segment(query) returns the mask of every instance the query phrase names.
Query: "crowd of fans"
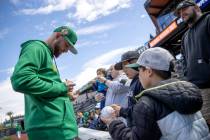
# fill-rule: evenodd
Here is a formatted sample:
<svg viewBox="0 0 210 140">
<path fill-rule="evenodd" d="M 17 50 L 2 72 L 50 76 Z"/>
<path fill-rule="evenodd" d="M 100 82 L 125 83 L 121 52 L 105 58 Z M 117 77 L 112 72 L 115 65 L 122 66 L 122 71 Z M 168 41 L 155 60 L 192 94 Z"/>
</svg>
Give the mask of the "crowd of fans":
<svg viewBox="0 0 210 140">
<path fill-rule="evenodd" d="M 101 114 L 100 106 L 98 105 L 94 108 L 96 109 L 92 109 L 91 111 L 82 112 L 78 111 L 77 114 L 77 121 L 78 127 L 82 127 L 87 128 L 98 130 L 106 131 L 107 130 L 107 126 L 100 120 L 100 112 Z"/>
</svg>

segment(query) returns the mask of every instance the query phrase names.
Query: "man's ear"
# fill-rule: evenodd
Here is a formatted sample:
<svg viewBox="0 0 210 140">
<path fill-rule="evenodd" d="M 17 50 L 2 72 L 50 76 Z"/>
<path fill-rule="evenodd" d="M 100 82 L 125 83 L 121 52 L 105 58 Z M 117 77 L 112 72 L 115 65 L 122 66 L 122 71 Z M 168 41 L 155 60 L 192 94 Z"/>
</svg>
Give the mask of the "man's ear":
<svg viewBox="0 0 210 140">
<path fill-rule="evenodd" d="M 199 6 L 197 5 L 195 5 L 195 10 L 198 12 L 202 12 Z"/>
<path fill-rule="evenodd" d="M 150 68 L 148 68 L 147 71 L 148 76 L 151 77 L 152 77 L 153 73 L 154 74 L 152 69 Z"/>
<path fill-rule="evenodd" d="M 59 32 L 55 32 L 56 36 L 55 34 L 56 38 L 59 38 L 62 34 Z"/>
</svg>

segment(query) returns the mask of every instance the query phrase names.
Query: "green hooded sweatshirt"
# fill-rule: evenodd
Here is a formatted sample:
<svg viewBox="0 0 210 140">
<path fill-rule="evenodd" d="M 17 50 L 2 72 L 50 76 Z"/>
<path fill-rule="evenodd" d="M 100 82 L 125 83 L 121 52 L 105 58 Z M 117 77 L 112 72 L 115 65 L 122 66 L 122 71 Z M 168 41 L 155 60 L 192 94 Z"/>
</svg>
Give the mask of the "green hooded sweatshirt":
<svg viewBox="0 0 210 140">
<path fill-rule="evenodd" d="M 19 59 L 15 67 L 13 74 L 11 78 L 11 82 L 14 90 L 18 92 L 24 93 L 25 101 L 25 127 L 27 132 L 31 132 L 41 130 L 48 130 L 52 129 L 59 128 L 59 130 L 63 130 L 65 139 L 71 139 L 78 136 L 78 130 L 72 103 L 71 103 L 67 94 L 67 88 L 65 84 L 61 80 L 57 69 L 54 63 L 52 50 L 50 48 L 45 42 L 37 40 L 31 40 L 26 42 L 21 45 L 22 49 L 20 54 Z"/>
</svg>

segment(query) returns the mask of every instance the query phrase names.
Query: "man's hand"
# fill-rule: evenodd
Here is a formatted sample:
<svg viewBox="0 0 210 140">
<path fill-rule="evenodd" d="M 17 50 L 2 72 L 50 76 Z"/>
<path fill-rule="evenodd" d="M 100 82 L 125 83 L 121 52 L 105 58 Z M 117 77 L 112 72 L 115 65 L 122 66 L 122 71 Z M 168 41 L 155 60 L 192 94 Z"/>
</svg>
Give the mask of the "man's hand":
<svg viewBox="0 0 210 140">
<path fill-rule="evenodd" d="M 103 93 L 96 93 L 95 98 L 96 101 L 98 102 L 104 99 L 105 97 Z"/>
<path fill-rule="evenodd" d="M 73 92 L 68 92 L 67 94 L 70 98 L 73 102 L 74 101 L 78 98 L 79 94 L 76 92 L 77 93 Z"/>
<path fill-rule="evenodd" d="M 121 106 L 120 106 L 116 104 L 112 104 L 111 107 L 115 110 L 116 116 L 120 116 L 120 112 Z"/>
<path fill-rule="evenodd" d="M 68 89 L 67 97 L 68 95 L 70 97 L 72 101 L 76 100 L 79 95 L 79 91 L 73 92 L 74 87 L 76 84 L 71 81 L 66 79 L 66 82 L 65 83 Z"/>
</svg>

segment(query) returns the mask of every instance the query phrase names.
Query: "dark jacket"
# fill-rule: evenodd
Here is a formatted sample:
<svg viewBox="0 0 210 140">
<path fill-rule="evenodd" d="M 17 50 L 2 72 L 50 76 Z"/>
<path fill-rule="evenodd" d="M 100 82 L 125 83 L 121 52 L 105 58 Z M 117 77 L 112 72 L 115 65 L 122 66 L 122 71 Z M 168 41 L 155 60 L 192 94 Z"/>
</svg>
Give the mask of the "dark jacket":
<svg viewBox="0 0 210 140">
<path fill-rule="evenodd" d="M 188 82 L 174 80 L 170 79 L 171 80 L 162 81 L 159 86 L 145 90 L 136 97 L 138 101 L 137 102 L 133 109 L 132 116 L 133 114 L 133 124 L 132 128 L 129 128 L 124 125 L 124 123 L 118 120 L 112 121 L 109 127 L 109 131 L 111 135 L 114 140 L 157 140 L 161 139 L 168 140 L 183 140 L 187 136 L 189 137 L 186 139 L 195 140 L 201 140 L 203 137 L 210 138 L 206 123 L 202 116 L 200 112 L 195 113 L 200 110 L 202 106 L 202 98 L 200 94 L 200 90 L 194 85 Z M 192 131 L 194 135 L 196 135 L 194 139 L 191 136 Z M 197 126 L 193 124 L 197 122 Z M 196 131 L 195 129 L 200 129 Z"/>
<path fill-rule="evenodd" d="M 200 19 L 191 27 L 189 29 L 185 34 L 183 37 L 182 42 L 182 52 L 184 59 L 186 70 L 186 75 L 187 80 L 193 83 L 199 87 L 200 88 L 206 88 L 210 87 L 210 12 L 202 15 Z"/>
<path fill-rule="evenodd" d="M 128 108 L 121 108 L 120 112 L 120 116 L 121 116 L 127 119 L 128 126 L 131 126 L 132 119 L 132 115 L 133 107 L 134 106 L 136 102 L 135 97 L 137 95 L 144 90 L 143 89 L 143 88 L 139 80 L 138 74 L 133 78 L 135 79 L 132 79 L 129 89 L 129 92 L 127 96 L 128 96 Z"/>
</svg>

